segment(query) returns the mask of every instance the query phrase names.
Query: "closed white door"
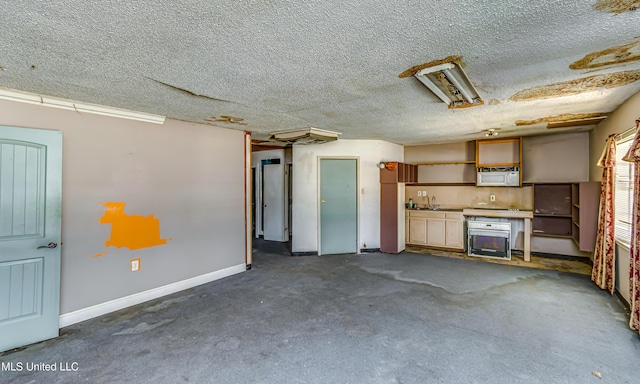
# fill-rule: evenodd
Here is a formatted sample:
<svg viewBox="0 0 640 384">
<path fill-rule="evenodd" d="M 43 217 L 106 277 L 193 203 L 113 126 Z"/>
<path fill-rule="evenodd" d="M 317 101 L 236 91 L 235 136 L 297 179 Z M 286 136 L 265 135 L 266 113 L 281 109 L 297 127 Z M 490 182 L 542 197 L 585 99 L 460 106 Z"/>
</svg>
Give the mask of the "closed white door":
<svg viewBox="0 0 640 384">
<path fill-rule="evenodd" d="M 0 126 L 0 351 L 6 350 L 58 336 L 59 325 L 61 212 L 62 132 L 54 131 L 8 127 Z"/>
<path fill-rule="evenodd" d="M 268 164 L 263 166 L 263 178 L 264 182 L 263 187 L 263 236 L 265 240 L 285 242 L 285 195 L 284 164 Z"/>
</svg>

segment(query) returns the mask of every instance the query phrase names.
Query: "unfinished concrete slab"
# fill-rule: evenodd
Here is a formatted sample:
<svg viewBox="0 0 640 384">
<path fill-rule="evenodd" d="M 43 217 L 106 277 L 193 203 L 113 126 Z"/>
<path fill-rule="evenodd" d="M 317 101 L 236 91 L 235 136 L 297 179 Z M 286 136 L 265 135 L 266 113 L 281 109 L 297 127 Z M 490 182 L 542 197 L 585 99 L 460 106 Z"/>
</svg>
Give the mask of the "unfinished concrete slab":
<svg viewBox="0 0 640 384">
<path fill-rule="evenodd" d="M 638 378 L 633 368 L 640 359 L 640 338 L 628 328 L 625 308 L 619 300 L 593 286 L 588 276 L 408 253 L 397 255 L 380 254 L 290 257 L 285 250 L 268 243 L 269 252 L 255 251 L 253 270 L 62 329 L 62 337 L 5 353 L 0 358 L 4 367 L 22 366 L 22 371 L 1 371 L 2 383 L 60 383 L 81 382 L 104 383 L 172 383 L 183 382 L 210 383 L 540 383 L 585 383 L 599 380 L 594 373 L 611 383 L 633 383 Z M 74 364 L 76 371 L 27 371 L 28 364 Z"/>
</svg>

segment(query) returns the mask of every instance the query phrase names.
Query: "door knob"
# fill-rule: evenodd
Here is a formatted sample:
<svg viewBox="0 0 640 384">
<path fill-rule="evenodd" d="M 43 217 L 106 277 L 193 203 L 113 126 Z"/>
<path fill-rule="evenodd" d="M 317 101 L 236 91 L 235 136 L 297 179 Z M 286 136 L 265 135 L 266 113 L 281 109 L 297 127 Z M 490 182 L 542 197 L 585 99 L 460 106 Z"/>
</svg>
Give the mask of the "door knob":
<svg viewBox="0 0 640 384">
<path fill-rule="evenodd" d="M 55 242 L 49 242 L 45 247 L 45 245 L 37 247 L 37 249 L 50 248 L 52 249 L 57 247 L 57 243 Z"/>
</svg>

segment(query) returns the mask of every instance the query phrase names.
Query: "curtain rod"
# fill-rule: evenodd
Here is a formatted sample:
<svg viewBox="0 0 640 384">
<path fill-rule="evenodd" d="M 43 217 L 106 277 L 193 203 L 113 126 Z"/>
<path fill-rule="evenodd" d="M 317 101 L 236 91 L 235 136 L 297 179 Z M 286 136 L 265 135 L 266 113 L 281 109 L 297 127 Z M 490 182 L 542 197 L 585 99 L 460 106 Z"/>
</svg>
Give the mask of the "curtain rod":
<svg viewBox="0 0 640 384">
<path fill-rule="evenodd" d="M 631 127 L 622 132 L 618 133 L 613 136 L 616 138 L 620 138 L 629 134 L 635 131 L 637 128 L 638 127 L 634 126 L 632 127 Z"/>
<path fill-rule="evenodd" d="M 640 124 L 640 118 L 639 118 L 635 120 L 636 125 L 631 127 L 627 129 L 622 132 L 618 133 L 614 135 L 614 138 L 618 139 L 631 133 L 635 132 Z"/>
</svg>

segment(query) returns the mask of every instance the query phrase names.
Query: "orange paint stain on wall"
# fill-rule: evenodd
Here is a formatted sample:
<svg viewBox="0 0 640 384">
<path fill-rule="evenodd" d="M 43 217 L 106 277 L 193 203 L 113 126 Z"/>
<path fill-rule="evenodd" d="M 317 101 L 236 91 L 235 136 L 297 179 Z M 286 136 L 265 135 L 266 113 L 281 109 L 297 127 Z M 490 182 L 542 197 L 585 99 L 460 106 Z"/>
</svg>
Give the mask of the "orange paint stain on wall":
<svg viewBox="0 0 640 384">
<path fill-rule="evenodd" d="M 152 247 L 167 244 L 167 239 L 160 238 L 160 221 L 152 215 L 147 216 L 135 215 L 130 215 L 124 212 L 125 202 L 106 202 L 100 204 L 107 208 L 100 220 L 100 224 L 111 224 L 111 231 L 110 236 L 105 243 L 106 247 L 113 246 L 119 248 L 124 247 L 133 250 Z"/>
<path fill-rule="evenodd" d="M 107 252 L 102 252 L 91 256 L 91 257 L 96 258 L 104 256 L 108 254 Z"/>
</svg>

